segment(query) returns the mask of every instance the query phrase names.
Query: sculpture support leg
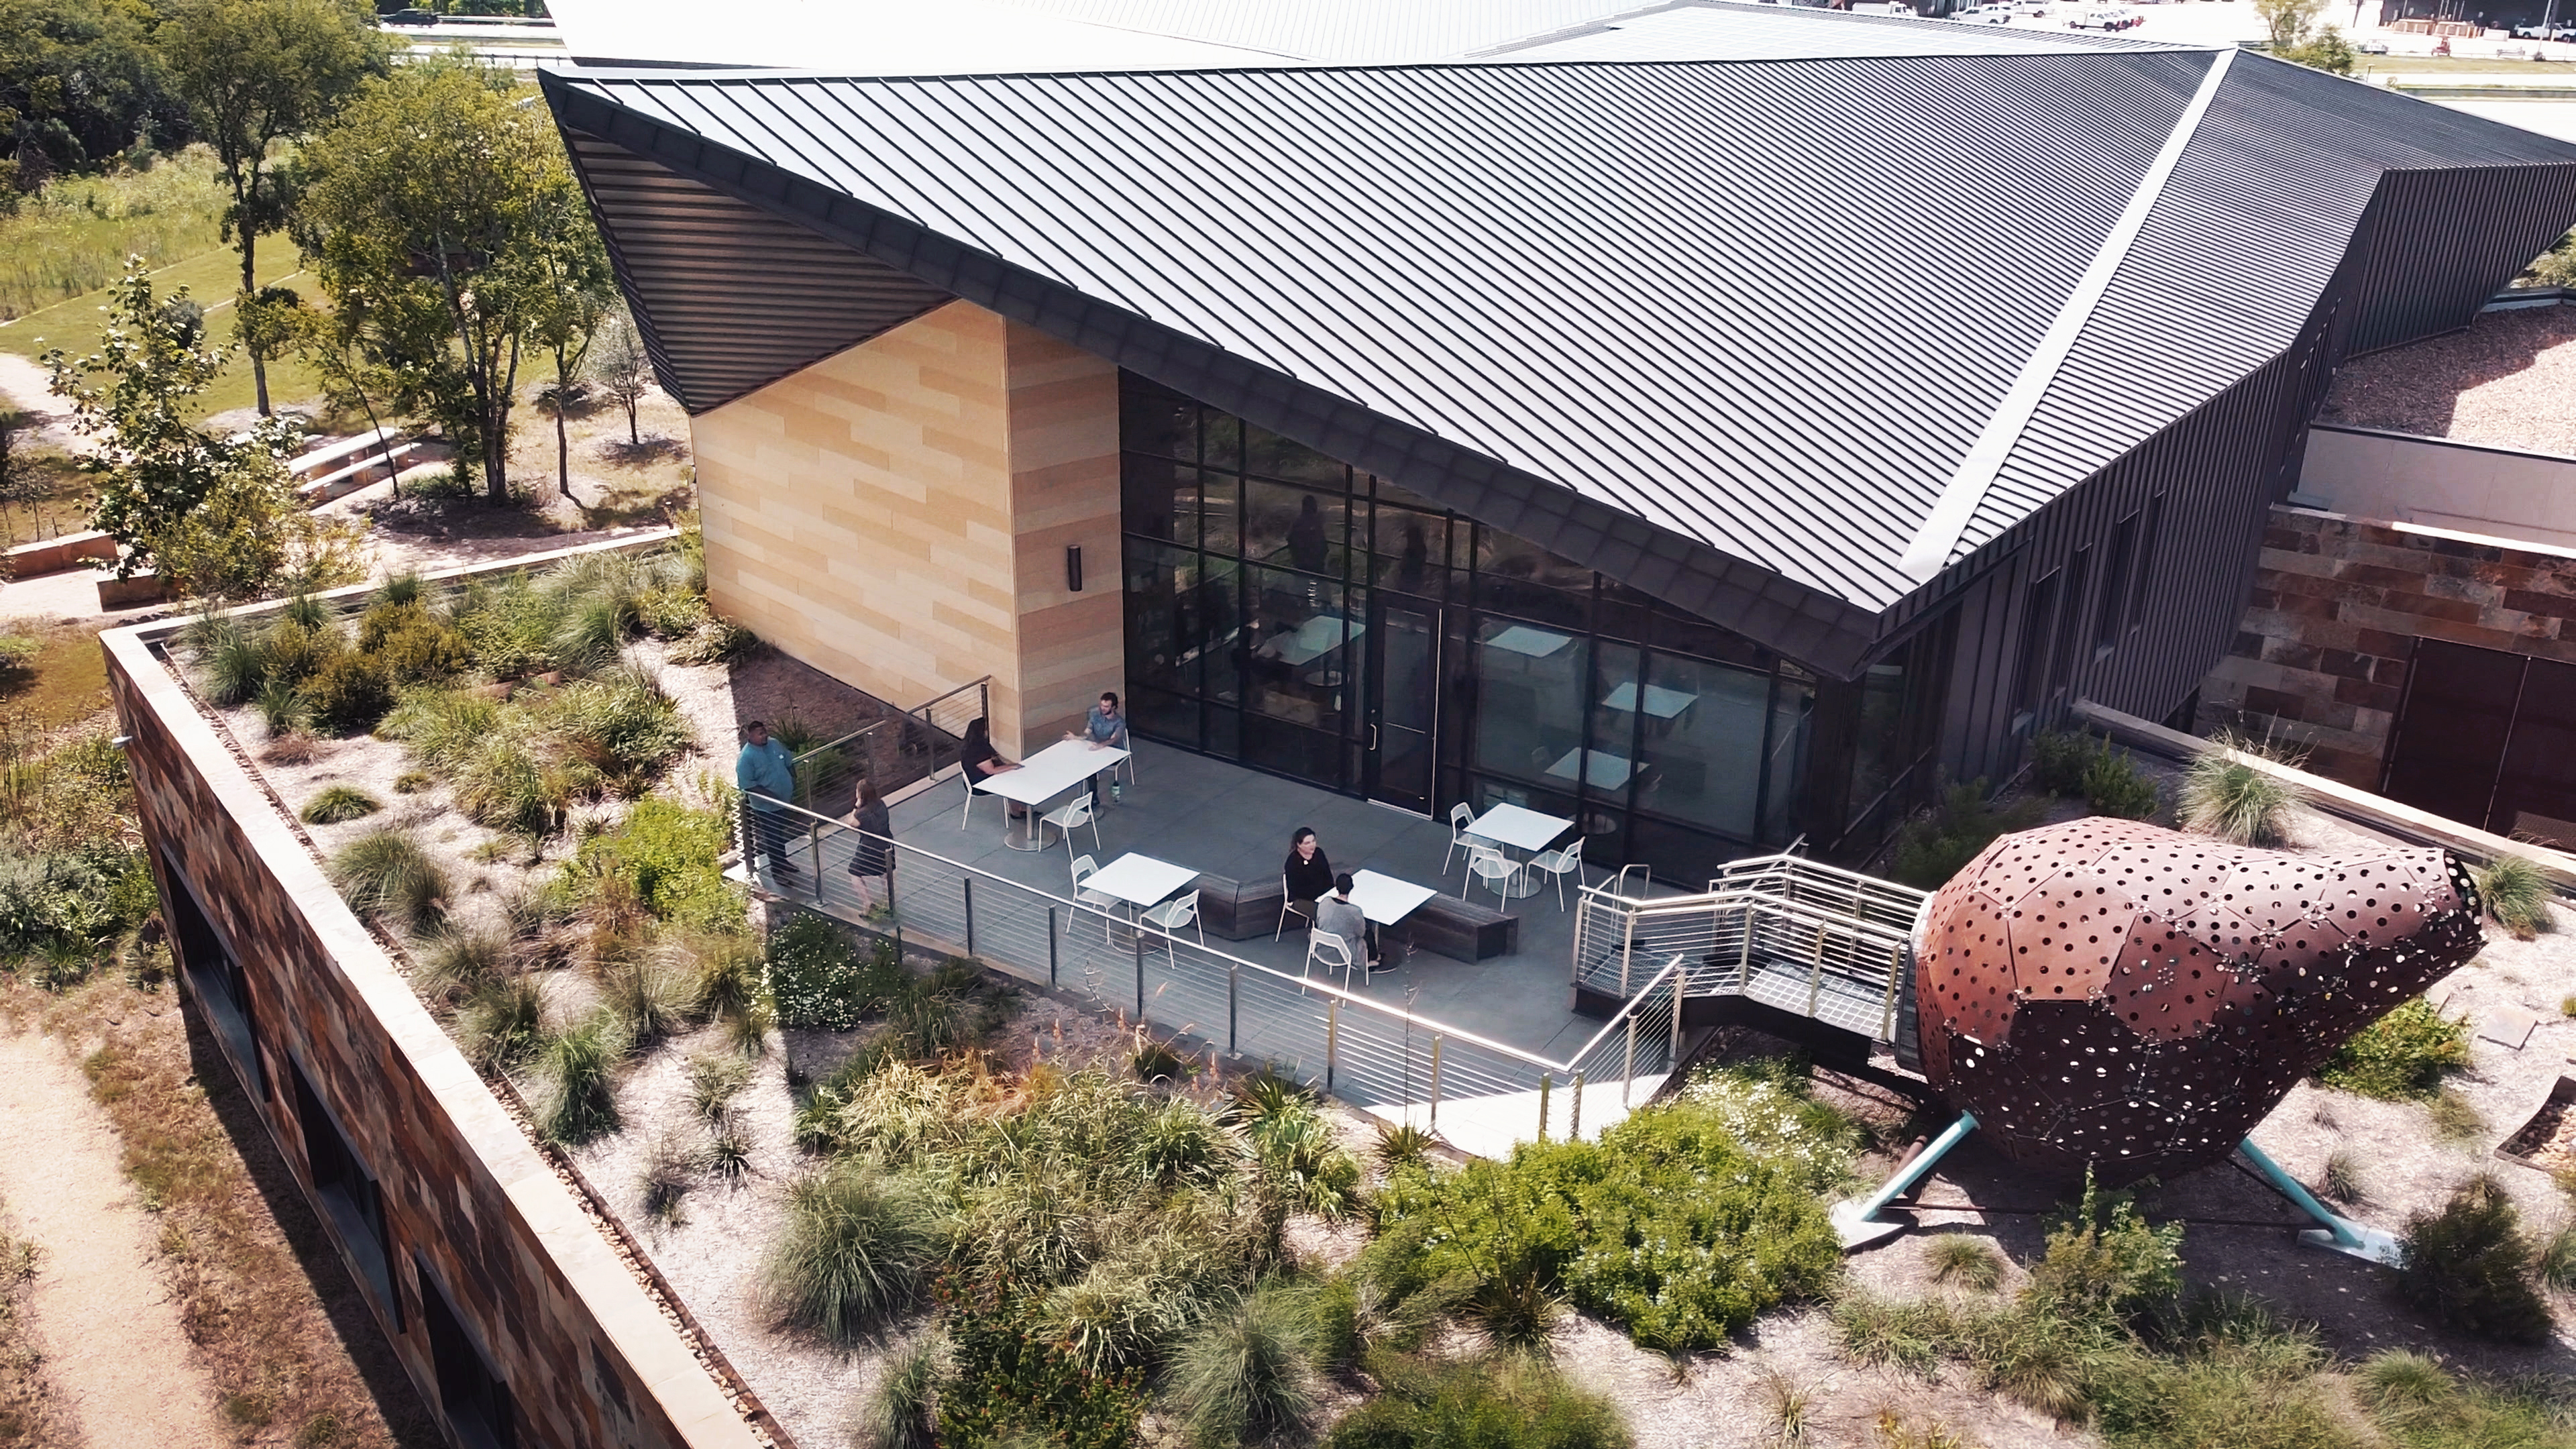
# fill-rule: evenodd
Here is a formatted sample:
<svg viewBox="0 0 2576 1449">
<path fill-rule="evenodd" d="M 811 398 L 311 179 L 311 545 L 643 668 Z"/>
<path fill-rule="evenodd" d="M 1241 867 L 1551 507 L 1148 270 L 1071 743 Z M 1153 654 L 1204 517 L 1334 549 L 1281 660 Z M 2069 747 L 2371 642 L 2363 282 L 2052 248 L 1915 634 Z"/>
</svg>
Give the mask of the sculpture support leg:
<svg viewBox="0 0 2576 1449">
<path fill-rule="evenodd" d="M 1978 1127 L 1973 1114 L 1964 1113 L 1866 1200 L 1848 1200 L 1834 1205 L 1829 1214 L 1847 1250 L 1872 1242 L 1899 1230 L 1903 1225 L 1878 1221 L 1878 1214 L 1922 1179 L 1944 1156 Z"/>
<path fill-rule="evenodd" d="M 2239 1151 L 2257 1171 L 2296 1206 L 2324 1226 L 2301 1232 L 2301 1242 L 2389 1266 L 2397 1266 L 2403 1257 L 2402 1247 L 2392 1235 L 2355 1223 L 2326 1209 L 2305 1187 L 2259 1149 L 2249 1137 L 2239 1143 Z"/>
</svg>

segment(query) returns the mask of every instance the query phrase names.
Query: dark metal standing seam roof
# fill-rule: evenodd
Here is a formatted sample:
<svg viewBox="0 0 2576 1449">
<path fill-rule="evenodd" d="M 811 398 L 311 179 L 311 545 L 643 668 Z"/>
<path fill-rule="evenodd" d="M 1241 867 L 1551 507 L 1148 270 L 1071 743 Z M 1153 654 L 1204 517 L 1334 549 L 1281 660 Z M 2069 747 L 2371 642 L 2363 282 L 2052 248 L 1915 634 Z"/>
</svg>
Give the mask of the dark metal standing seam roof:
<svg viewBox="0 0 2576 1449">
<path fill-rule="evenodd" d="M 1923 583 L 1898 563 L 2210 73 L 2211 52 L 2098 50 L 2083 53 L 1845 58 L 1754 63 L 1503 65 L 902 80 L 548 74 L 548 98 L 585 155 L 601 142 L 778 213 L 939 288 L 1013 313 L 1174 386 L 1280 392 L 1278 427 L 1831 669 L 1856 663 L 1883 612 Z M 1948 556 L 1955 561 L 2276 353 L 2314 305 L 2385 167 L 2576 162 L 2575 147 L 2247 56 L 2222 78 L 2141 230 Z M 609 231 L 629 224 L 591 183 Z"/>
</svg>

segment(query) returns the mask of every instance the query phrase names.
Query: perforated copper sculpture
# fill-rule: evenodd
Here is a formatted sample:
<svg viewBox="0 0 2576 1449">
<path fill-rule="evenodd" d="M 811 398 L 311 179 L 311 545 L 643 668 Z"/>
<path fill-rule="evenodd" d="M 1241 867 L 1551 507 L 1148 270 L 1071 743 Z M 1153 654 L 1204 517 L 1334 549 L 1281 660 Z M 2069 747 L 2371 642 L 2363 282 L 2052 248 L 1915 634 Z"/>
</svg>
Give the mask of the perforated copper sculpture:
<svg viewBox="0 0 2576 1449">
<path fill-rule="evenodd" d="M 2476 893 L 2466 871 L 2442 850 L 2399 848 L 2326 860 L 2230 846 L 2136 822 L 2094 818 L 2002 837 L 1944 886 L 1930 904 L 1915 977 L 1922 1062 L 1930 1082 L 2012 1159 L 2054 1174 L 2078 1175 L 2089 1162 L 2107 1183 L 2178 1173 L 2224 1157 L 2300 1078 L 2318 1069 L 2348 1036 L 2469 957 L 2482 945 Z"/>
</svg>

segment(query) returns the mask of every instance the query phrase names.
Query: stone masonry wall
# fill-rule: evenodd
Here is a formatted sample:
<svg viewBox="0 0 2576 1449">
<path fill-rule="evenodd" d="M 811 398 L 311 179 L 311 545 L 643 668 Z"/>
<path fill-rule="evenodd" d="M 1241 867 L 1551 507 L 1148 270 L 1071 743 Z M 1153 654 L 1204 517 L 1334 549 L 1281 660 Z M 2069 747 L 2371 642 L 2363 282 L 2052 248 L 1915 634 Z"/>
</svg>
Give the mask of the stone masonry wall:
<svg viewBox="0 0 2576 1449">
<path fill-rule="evenodd" d="M 101 636 L 155 870 L 179 874 L 246 975 L 263 1081 L 246 1082 L 268 1130 L 310 1194 L 310 1155 L 299 1125 L 288 1061 L 299 1064 L 381 1186 L 393 1303 L 352 1253 L 342 1225 L 316 1201 L 381 1327 L 433 1411 L 441 1406 L 414 1259 L 426 1263 L 510 1393 L 517 1445 L 588 1449 L 749 1449 L 760 1441 L 716 1380 L 418 999 L 392 960 L 331 887 L 314 857 L 150 647 L 170 626 L 141 625 Z M 162 873 L 165 920 L 180 885 Z"/>
<path fill-rule="evenodd" d="M 2257 574 L 2234 646 L 2201 687 L 2202 732 L 2221 726 L 2278 733 L 2306 744 L 2312 772 L 2367 789 L 2378 789 L 2384 751 L 2400 704 L 2415 639 L 2428 638 L 2576 663 L 2576 551 L 2475 542 L 2416 528 L 2276 505 L 2266 528 Z"/>
</svg>

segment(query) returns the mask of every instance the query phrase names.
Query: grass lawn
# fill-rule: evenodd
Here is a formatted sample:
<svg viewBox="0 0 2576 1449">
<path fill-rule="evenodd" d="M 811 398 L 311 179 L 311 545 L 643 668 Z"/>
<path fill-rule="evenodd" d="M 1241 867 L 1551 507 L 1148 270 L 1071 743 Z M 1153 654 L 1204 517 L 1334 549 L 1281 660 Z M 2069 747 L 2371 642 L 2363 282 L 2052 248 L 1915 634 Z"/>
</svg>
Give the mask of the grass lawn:
<svg viewBox="0 0 2576 1449">
<path fill-rule="evenodd" d="M 56 345 L 75 355 L 96 348 L 109 292 L 104 288 L 54 304 L 0 326 L 0 350 L 34 358 Z M 239 283 L 239 255 L 229 248 L 215 248 L 152 273 L 156 297 L 167 297 L 185 285 L 191 297 L 207 308 L 210 330 L 218 339 L 229 337 L 231 302 Z M 319 288 L 309 274 L 298 275 L 299 257 L 283 236 L 263 239 L 259 270 L 260 283 L 267 286 L 294 277 L 292 284 L 311 301 L 319 302 Z M 237 356 L 210 392 L 200 399 L 199 417 L 251 406 L 256 397 L 248 361 Z M 295 360 L 277 360 L 268 369 L 272 404 L 281 405 L 317 398 L 322 390 L 318 376 Z"/>
<path fill-rule="evenodd" d="M 2560 60 L 2537 61 L 2468 56 L 2403 56 L 2357 57 L 2354 77 L 2471 74 L 2512 77 L 2526 74 L 2559 82 L 2576 78 L 2576 61 Z"/>
</svg>

